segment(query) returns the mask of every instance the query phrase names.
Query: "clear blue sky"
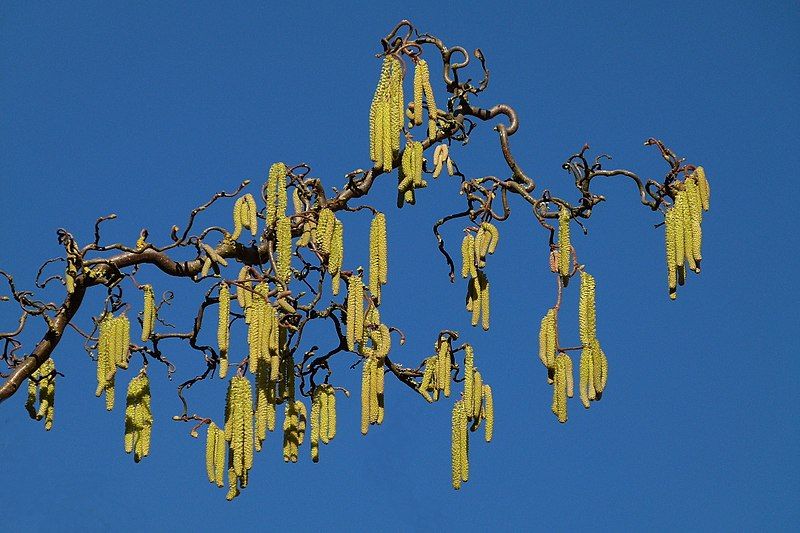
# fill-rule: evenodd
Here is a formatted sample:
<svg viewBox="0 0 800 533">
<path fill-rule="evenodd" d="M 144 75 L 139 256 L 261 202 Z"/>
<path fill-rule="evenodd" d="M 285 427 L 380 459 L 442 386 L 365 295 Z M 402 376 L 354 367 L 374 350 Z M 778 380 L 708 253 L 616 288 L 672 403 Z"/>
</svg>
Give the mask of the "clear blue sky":
<svg viewBox="0 0 800 533">
<path fill-rule="evenodd" d="M 518 110 L 522 124 L 511 145 L 525 171 L 558 194 L 574 196 L 560 164 L 585 142 L 647 178 L 662 176 L 665 166 L 656 152 L 641 143 L 654 135 L 707 171 L 713 190 L 712 211 L 705 217 L 703 274 L 689 279 L 675 303 L 667 299 L 659 217 L 640 205 L 630 182 L 597 184 L 608 199 L 588 222 L 589 237 L 574 237 L 581 259 L 598 280 L 598 332 L 612 367 L 606 395 L 587 412 L 573 399 L 568 424 L 559 425 L 549 410 L 551 392 L 536 354 L 538 322 L 554 298 L 543 235 L 524 206 L 516 202 L 491 262 L 493 324 L 488 334 L 470 327 L 463 306 L 464 282 L 450 284 L 429 227 L 437 217 L 461 207 L 454 182 L 443 178 L 420 193 L 416 207 L 396 211 L 391 179 L 377 183 L 373 203 L 388 212 L 391 271 L 382 317 L 406 331 L 409 341 L 393 357 L 411 365 L 429 354 L 437 330 L 453 328 L 476 347 L 477 363 L 495 390 L 495 442 L 473 441 L 471 480 L 457 493 L 449 485 L 450 402 L 428 405 L 397 382 L 388 383 L 386 422 L 363 438 L 358 431 L 358 401 L 340 401 L 340 432 L 315 466 L 304 449 L 301 464 L 284 465 L 277 433 L 257 457 L 249 488 L 232 504 L 205 480 L 203 441 L 189 438 L 187 425 L 170 421 L 180 406 L 162 367 L 153 371 L 155 421 L 152 456 L 137 465 L 123 451 L 123 412 L 106 413 L 94 393 L 95 370 L 76 335 L 69 333 L 54 356 L 67 377 L 58 383 L 56 425 L 49 434 L 25 415 L 22 394 L 0 406 L 0 476 L 4 485 L 3 524 L 8 530 L 254 530 L 259 529 L 428 531 L 432 529 L 775 530 L 797 525 L 800 488 L 797 385 L 800 367 L 790 328 L 797 325 L 797 243 L 792 203 L 797 196 L 800 11 L 796 2 L 573 3 L 401 3 L 383 6 L 337 2 L 334 7 L 242 4 L 223 9 L 208 3 L 17 3 L 5 3 L 0 13 L 0 195 L 3 199 L 0 264 L 28 288 L 40 261 L 60 253 L 54 230 L 65 226 L 85 243 L 97 216 L 114 212 L 120 218 L 108 226 L 107 238 L 133 242 L 142 226 L 163 243 L 170 228 L 215 192 L 247 178 L 262 181 L 272 161 L 308 162 L 329 187 L 340 186 L 344 173 L 367 165 L 367 114 L 379 68 L 379 39 L 402 17 L 454 44 L 483 49 L 492 73 L 491 86 L 475 103 L 507 102 Z M 467 148 L 453 148 L 453 157 L 468 175 L 506 174 L 492 127 L 484 124 Z M 192 284 L 143 273 L 141 278 L 179 295 L 168 319 L 186 327 L 186 313 L 200 297 Z M 368 221 L 364 213 L 346 216 L 348 266 L 364 264 Z M 224 384 L 218 380 L 191 391 L 193 410 L 221 418 Z M 197 354 L 175 343 L 169 350 L 183 380 L 202 368 Z M 562 328 L 577 341 L 574 289 L 568 292 Z M 337 383 L 359 390 L 346 355 L 334 369 Z M 85 326 L 99 307 L 96 295 L 88 299 L 77 321 Z M 0 303 L 0 331 L 16 321 L 12 305 Z M 229 205 L 209 213 L 208 224 L 228 223 Z M 445 233 L 457 251 L 458 223 Z"/>
</svg>

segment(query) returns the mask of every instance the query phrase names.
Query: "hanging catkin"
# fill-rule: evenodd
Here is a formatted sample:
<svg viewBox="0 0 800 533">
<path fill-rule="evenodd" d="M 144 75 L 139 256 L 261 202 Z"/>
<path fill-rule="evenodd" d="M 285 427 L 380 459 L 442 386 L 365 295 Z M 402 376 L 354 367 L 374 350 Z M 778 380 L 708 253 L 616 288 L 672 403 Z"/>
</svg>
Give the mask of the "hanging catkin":
<svg viewBox="0 0 800 533">
<path fill-rule="evenodd" d="M 272 228 L 286 214 L 287 202 L 286 174 L 287 170 L 285 163 L 277 162 L 270 167 L 264 195 L 267 207 L 266 213 L 267 225 Z"/>
<path fill-rule="evenodd" d="M 705 174 L 703 167 L 699 165 L 694 171 L 691 176 L 695 178 L 698 184 L 701 201 L 701 206 L 704 211 L 708 211 L 710 206 L 710 187 Z"/>
<path fill-rule="evenodd" d="M 560 275 L 564 278 L 568 277 L 570 273 L 571 261 L 570 222 L 571 214 L 567 207 L 562 206 L 559 211 L 559 247 L 558 266 Z"/>
<path fill-rule="evenodd" d="M 219 309 L 217 337 L 219 353 L 219 374 L 221 378 L 225 378 L 228 370 L 229 326 L 230 304 L 231 298 L 229 284 L 222 282 L 219 289 Z"/>
<path fill-rule="evenodd" d="M 665 218 L 665 240 L 666 260 L 668 272 L 668 286 L 670 299 L 676 299 L 677 295 L 677 269 L 675 260 L 676 254 L 676 211 L 672 206 L 666 209 Z"/>
<path fill-rule="evenodd" d="M 277 255 L 276 274 L 279 280 L 287 287 L 291 274 L 292 235 L 292 230 L 291 219 L 285 215 L 280 215 L 277 221 L 277 243 L 276 247 Z M 285 201 L 285 188 L 283 191 Z"/>
<path fill-rule="evenodd" d="M 493 405 L 492 390 L 490 386 L 484 383 L 483 388 L 483 395 L 485 411 L 485 440 L 487 443 L 492 441 L 493 436 Z"/>
<path fill-rule="evenodd" d="M 342 222 L 334 217 L 334 225 L 331 240 L 329 261 L 328 262 L 328 271 L 332 276 L 332 293 L 338 296 L 341 276 L 341 269 L 343 262 L 344 243 L 343 226 Z"/>
<path fill-rule="evenodd" d="M 462 483 L 468 480 L 469 472 L 468 447 L 467 416 L 463 400 L 460 400 L 454 403 L 452 418 L 451 449 L 452 479 L 452 487 L 457 490 L 460 489 Z"/>
<path fill-rule="evenodd" d="M 153 332 L 156 315 L 155 304 L 155 298 L 153 289 L 151 285 L 147 284 L 142 286 L 143 294 L 143 322 L 141 339 L 143 343 L 148 341 Z"/>
<path fill-rule="evenodd" d="M 465 358 L 464 369 L 464 403 L 469 406 L 473 404 L 473 394 L 481 394 L 481 391 L 475 391 L 474 384 L 474 352 L 470 344 L 466 344 L 464 347 Z M 473 417 L 471 412 L 468 412 L 468 418 L 472 419 Z"/>
<path fill-rule="evenodd" d="M 377 303 L 380 304 L 381 296 L 381 286 L 387 282 L 387 275 L 388 271 L 387 260 L 387 248 L 386 221 L 384 213 L 377 213 L 372 220 L 370 230 L 370 246 L 369 250 L 370 254 L 369 271 L 369 288 L 371 295 L 377 299 Z"/>
<path fill-rule="evenodd" d="M 364 317 L 363 300 L 364 298 L 362 276 L 358 275 L 351 275 L 348 279 L 347 312 L 347 338 L 348 350 L 355 351 L 355 342 L 360 342 L 364 334 Z"/>
</svg>

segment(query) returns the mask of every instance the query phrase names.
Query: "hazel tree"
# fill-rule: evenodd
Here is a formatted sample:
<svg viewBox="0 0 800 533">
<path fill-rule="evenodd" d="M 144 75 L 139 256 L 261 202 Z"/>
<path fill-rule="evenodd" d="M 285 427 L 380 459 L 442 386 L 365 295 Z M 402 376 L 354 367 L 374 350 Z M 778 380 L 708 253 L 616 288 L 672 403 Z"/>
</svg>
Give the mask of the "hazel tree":
<svg viewBox="0 0 800 533">
<path fill-rule="evenodd" d="M 427 402 L 452 401 L 452 486 L 457 490 L 469 477 L 468 441 L 480 429 L 489 443 L 495 430 L 489 365 L 478 367 L 479 357 L 446 323 L 434 340 L 431 356 L 400 362 L 391 347 L 406 340 L 401 325 L 381 321 L 382 288 L 390 278 L 387 224 L 392 218 L 366 202 L 373 187 L 397 187 L 397 208 L 410 208 L 434 193 L 436 179 L 458 180 L 464 209 L 443 215 L 433 226 L 433 237 L 454 284 L 458 273 L 452 254 L 459 245 L 445 242 L 439 230 L 446 224 L 459 224 L 465 234 L 460 244 L 460 271 L 472 325 L 490 331 L 491 256 L 500 244 L 500 227 L 518 206 L 541 227 L 542 251 L 555 282 L 554 306 L 542 311 L 538 350 L 543 380 L 553 388 L 552 411 L 559 423 L 567 422 L 569 399 L 575 395 L 575 367 L 571 353 L 579 352 L 576 393 L 585 409 L 603 398 L 610 364 L 597 335 L 594 279 L 572 243 L 571 232 L 583 225 L 606 198 L 592 191 L 594 179 L 620 178 L 632 182 L 640 203 L 657 217 L 655 227 L 664 229 L 668 295 L 673 300 L 690 272 L 701 272 L 702 214 L 709 209 L 709 187 L 703 168 L 686 162 L 655 137 L 643 141 L 667 162 L 661 179 L 643 179 L 631 170 L 606 167 L 611 158 L 603 153 L 591 158 L 586 144 L 561 165 L 575 183 L 574 197 L 558 199 L 528 176 L 512 152 L 509 139 L 520 129 L 520 119 L 511 105 L 479 106 L 476 102 L 491 80 L 483 51 L 448 45 L 403 19 L 381 41 L 379 80 L 369 110 L 369 164 L 348 173 L 336 188 L 327 187 L 307 163 L 273 162 L 263 183 L 244 181 L 229 191 L 218 192 L 190 213 L 186 222 L 161 235 L 143 228 L 136 243 L 106 243 L 101 232 L 113 214 L 96 219 L 92 242 L 81 243 L 64 228 L 56 233 L 64 255 L 44 261 L 35 276 L 35 288 L 63 285 L 62 303 L 40 301 L 34 291 L 21 287 L 10 273 L 0 270 L 10 292 L 2 299 L 19 307 L 19 321 L 0 334 L 4 371 L 0 372 L 0 403 L 27 386 L 26 411 L 49 431 L 54 423 L 56 382 L 61 378 L 54 355 L 67 330 L 83 337 L 85 349 L 97 368 L 97 394 L 110 412 L 123 401 L 116 394 L 118 378 L 125 387 L 124 448 L 138 462 L 149 455 L 152 420 L 149 364 L 166 365 L 170 378 L 177 369 L 163 348 L 181 342 L 198 356 L 184 363 L 196 374 L 176 387 L 182 409 L 172 420 L 192 424 L 191 436 L 205 432 L 207 479 L 227 491 L 229 501 L 247 486 L 254 458 L 269 433 L 275 432 L 282 408 L 283 461 L 297 462 L 307 439 L 312 462 L 320 461 L 320 445 L 329 445 L 336 435 L 337 400 L 352 393 L 338 383 L 332 360 L 343 355 L 355 356 L 361 375 L 361 433 L 385 422 L 385 378 L 398 380 Z M 496 175 L 472 176 L 453 159 L 450 147 L 467 144 L 474 129 L 492 124 L 506 165 Z M 166 327 L 173 282 L 181 279 L 207 289 L 194 317 L 180 329 Z M 361 210 L 371 215 L 367 268 L 348 262 L 344 247 L 345 221 Z M 188 391 L 215 377 L 228 383 L 222 419 L 191 409 Z M 559 325 L 562 297 L 571 284 L 578 293 L 579 346 L 565 346 Z M 229 201 L 232 218 L 200 230 L 206 209 Z M 303 334 L 312 322 L 329 325 L 329 349 L 323 351 Z M 80 310 L 86 293 L 93 290 L 104 294 L 102 309 Z M 164 282 L 140 285 L 135 278 L 144 268 L 160 271 Z M 231 335 L 247 337 L 247 354 L 229 351 Z M 19 339 L 33 327 L 41 339 L 29 347 Z M 216 343 L 204 344 L 199 335 L 217 327 Z"/>
</svg>

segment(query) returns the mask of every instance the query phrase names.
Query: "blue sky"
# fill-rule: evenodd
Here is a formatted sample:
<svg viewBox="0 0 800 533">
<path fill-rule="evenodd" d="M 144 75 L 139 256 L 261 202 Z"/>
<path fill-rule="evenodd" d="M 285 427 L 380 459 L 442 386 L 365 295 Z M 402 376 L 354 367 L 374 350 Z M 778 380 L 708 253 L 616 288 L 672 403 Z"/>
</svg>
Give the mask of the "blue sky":
<svg viewBox="0 0 800 533">
<path fill-rule="evenodd" d="M 392 179 L 379 181 L 369 199 L 389 216 L 390 273 L 382 316 L 409 336 L 393 357 L 411 366 L 429 354 L 439 329 L 456 329 L 475 347 L 478 366 L 495 391 L 496 439 L 471 446 L 471 480 L 457 493 L 449 485 L 450 402 L 428 405 L 404 386 L 389 380 L 386 423 L 360 436 L 357 399 L 340 402 L 340 431 L 318 463 L 283 464 L 277 434 L 257 457 L 249 488 L 232 504 L 205 480 L 202 439 L 190 439 L 188 426 L 170 420 L 180 407 L 173 387 L 202 368 L 197 354 L 176 343 L 168 351 L 179 370 L 173 383 L 158 366 L 152 371 L 155 420 L 152 456 L 137 465 L 123 451 L 122 409 L 107 413 L 94 395 L 94 368 L 76 335 L 69 333 L 54 355 L 60 370 L 55 430 L 47 433 L 25 415 L 22 394 L 0 405 L 0 469 L 6 490 L 4 524 L 12 530 L 330 529 L 339 530 L 633 529 L 676 530 L 788 529 L 797 520 L 800 491 L 797 385 L 800 368 L 789 330 L 796 321 L 797 238 L 790 215 L 796 191 L 800 13 L 796 2 L 575 3 L 428 3 L 300 5 L 181 3 L 5 3 L 0 16 L 0 192 L 3 199 L 0 265 L 27 288 L 40 262 L 60 253 L 54 230 L 64 226 L 86 243 L 96 217 L 113 212 L 120 217 L 106 227 L 108 239 L 132 243 L 143 226 L 164 243 L 170 228 L 213 194 L 249 178 L 259 183 L 272 161 L 308 162 L 328 187 L 340 187 L 344 173 L 367 165 L 367 114 L 379 69 L 380 38 L 402 17 L 453 45 L 482 49 L 492 73 L 490 88 L 475 101 L 485 107 L 504 101 L 518 109 L 522 126 L 510 142 L 521 166 L 545 188 L 574 198 L 561 163 L 585 143 L 645 177 L 660 177 L 666 168 L 656 152 L 641 145 L 648 136 L 660 137 L 681 156 L 705 167 L 712 186 L 712 210 L 704 220 L 704 273 L 691 277 L 675 303 L 667 299 L 659 217 L 640 205 L 631 183 L 610 181 L 596 187 L 608 199 L 588 221 L 589 236 L 573 238 L 581 259 L 598 281 L 598 333 L 611 364 L 607 394 L 587 412 L 572 399 L 568 424 L 559 425 L 549 410 L 551 392 L 536 355 L 539 320 L 554 298 L 543 233 L 523 204 L 515 202 L 487 271 L 492 281 L 492 327 L 488 333 L 471 328 L 463 308 L 464 282 L 450 284 L 429 227 L 437 218 L 462 207 L 455 183 L 445 177 L 419 193 L 416 207 L 395 210 Z M 467 147 L 453 147 L 452 156 L 469 176 L 506 173 L 491 124 L 482 124 Z M 200 297 L 197 287 L 143 270 L 141 279 L 178 294 L 167 318 L 186 327 L 187 314 Z M 361 213 L 347 215 L 346 266 L 365 261 L 369 219 Z M 193 409 L 221 419 L 225 385 L 217 379 L 190 392 Z M 577 341 L 576 288 L 569 287 L 561 327 Z M 335 381 L 357 392 L 358 373 L 347 370 L 354 357 L 343 355 L 335 368 Z M 85 326 L 100 306 L 96 295 L 88 298 L 77 321 Z M 12 306 L 0 303 L 0 331 L 17 320 Z M 208 213 L 208 226 L 230 220 L 228 204 Z M 455 252 L 461 227 L 455 223 L 444 233 Z M 331 342 L 322 329 L 313 342 Z"/>
</svg>

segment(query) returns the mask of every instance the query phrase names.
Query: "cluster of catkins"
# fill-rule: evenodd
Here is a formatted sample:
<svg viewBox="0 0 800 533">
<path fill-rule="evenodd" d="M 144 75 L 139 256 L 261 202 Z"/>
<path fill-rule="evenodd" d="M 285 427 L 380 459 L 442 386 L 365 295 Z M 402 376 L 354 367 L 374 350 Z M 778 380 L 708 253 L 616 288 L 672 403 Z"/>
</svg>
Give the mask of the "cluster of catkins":
<svg viewBox="0 0 800 533">
<path fill-rule="evenodd" d="M 463 482 L 467 482 L 469 478 L 469 431 L 473 432 L 478 429 L 482 420 L 484 420 L 485 440 L 488 444 L 492 439 L 493 433 L 493 409 L 492 388 L 487 384 L 483 383 L 481 375 L 474 365 L 474 355 L 472 347 L 468 344 L 464 346 L 465 359 L 464 364 L 464 389 L 462 398 L 454 403 L 452 417 L 451 454 L 452 476 L 452 485 L 454 489 L 458 490 Z M 440 339 L 440 344 L 449 344 L 445 341 Z"/>
<path fill-rule="evenodd" d="M 703 211 L 709 211 L 710 188 L 703 167 L 697 167 L 683 182 L 677 181 L 670 186 L 676 191 L 674 204 L 666 209 L 665 218 L 665 243 L 668 274 L 669 297 L 674 300 L 677 296 L 677 286 L 685 283 L 686 266 L 696 273 L 700 272 L 702 233 L 701 227 Z"/>
<path fill-rule="evenodd" d="M 579 367 L 579 395 L 582 403 L 588 410 L 591 401 L 600 400 L 606 384 L 608 367 L 607 359 L 596 337 L 595 279 L 574 261 L 573 249 L 570 240 L 570 226 L 571 214 L 568 208 L 562 206 L 559 211 L 558 246 L 550 253 L 550 269 L 561 277 L 561 287 L 566 287 L 571 277 L 579 270 L 581 284 L 579 294 L 579 331 L 582 349 Z M 547 382 L 553 386 L 552 412 L 562 424 L 568 420 L 567 399 L 574 396 L 574 381 L 572 360 L 567 353 L 560 348 L 558 322 L 559 304 L 548 310 L 541 321 L 539 335 L 539 358 L 547 370 Z"/>
<path fill-rule="evenodd" d="M 106 313 L 99 321 L 99 333 L 97 367 L 97 379 L 98 385 L 95 393 L 98 397 L 105 392 L 106 396 L 106 408 L 109 412 L 113 409 L 115 400 L 115 377 L 117 367 L 127 369 L 130 355 L 130 321 L 124 313 L 115 317 L 110 313 Z M 145 311 L 145 323 L 147 323 L 147 311 Z"/>
<path fill-rule="evenodd" d="M 466 310 L 472 313 L 472 326 L 476 326 L 480 322 L 484 330 L 489 330 L 489 282 L 484 270 L 486 263 L 486 256 L 494 253 L 499 241 L 499 231 L 494 225 L 488 222 L 482 222 L 474 235 L 471 230 L 467 230 L 461 246 L 462 258 L 462 267 L 461 274 L 463 278 L 470 277 L 466 300 Z"/>
<path fill-rule="evenodd" d="M 131 380 L 128 387 L 126 399 L 125 422 L 125 453 L 134 453 L 134 461 L 138 462 L 149 454 L 153 421 L 151 406 L 151 399 L 149 379 L 144 370 Z"/>
<path fill-rule="evenodd" d="M 55 385 L 56 369 L 52 358 L 48 358 L 32 375 L 28 381 L 28 387 L 27 398 L 25 406 L 31 418 L 38 420 L 45 420 L 45 430 L 49 431 L 53 427 L 54 417 Z M 38 410 L 36 406 L 37 394 L 39 403 Z"/>
<path fill-rule="evenodd" d="M 396 158 L 400 151 L 400 140 L 403 128 L 403 109 L 409 121 L 408 129 L 423 124 L 423 97 L 428 110 L 428 138 L 431 142 L 436 138 L 438 112 L 430 79 L 430 73 L 426 60 L 415 57 L 415 70 L 413 82 L 413 100 L 406 106 L 404 99 L 403 85 L 404 67 L 402 61 L 394 55 L 387 55 L 384 60 L 379 80 L 370 109 L 370 155 L 376 166 L 384 171 L 390 171 Z M 427 187 L 427 183 L 422 179 L 424 145 L 419 141 L 413 141 L 409 133 L 402 155 L 398 180 L 398 207 L 402 207 L 405 203 L 415 204 L 414 189 Z M 452 176 L 453 172 L 452 163 L 448 157 L 446 144 L 444 148 L 438 147 L 435 156 L 436 170 L 433 177 L 438 176 L 445 161 Z"/>
</svg>

